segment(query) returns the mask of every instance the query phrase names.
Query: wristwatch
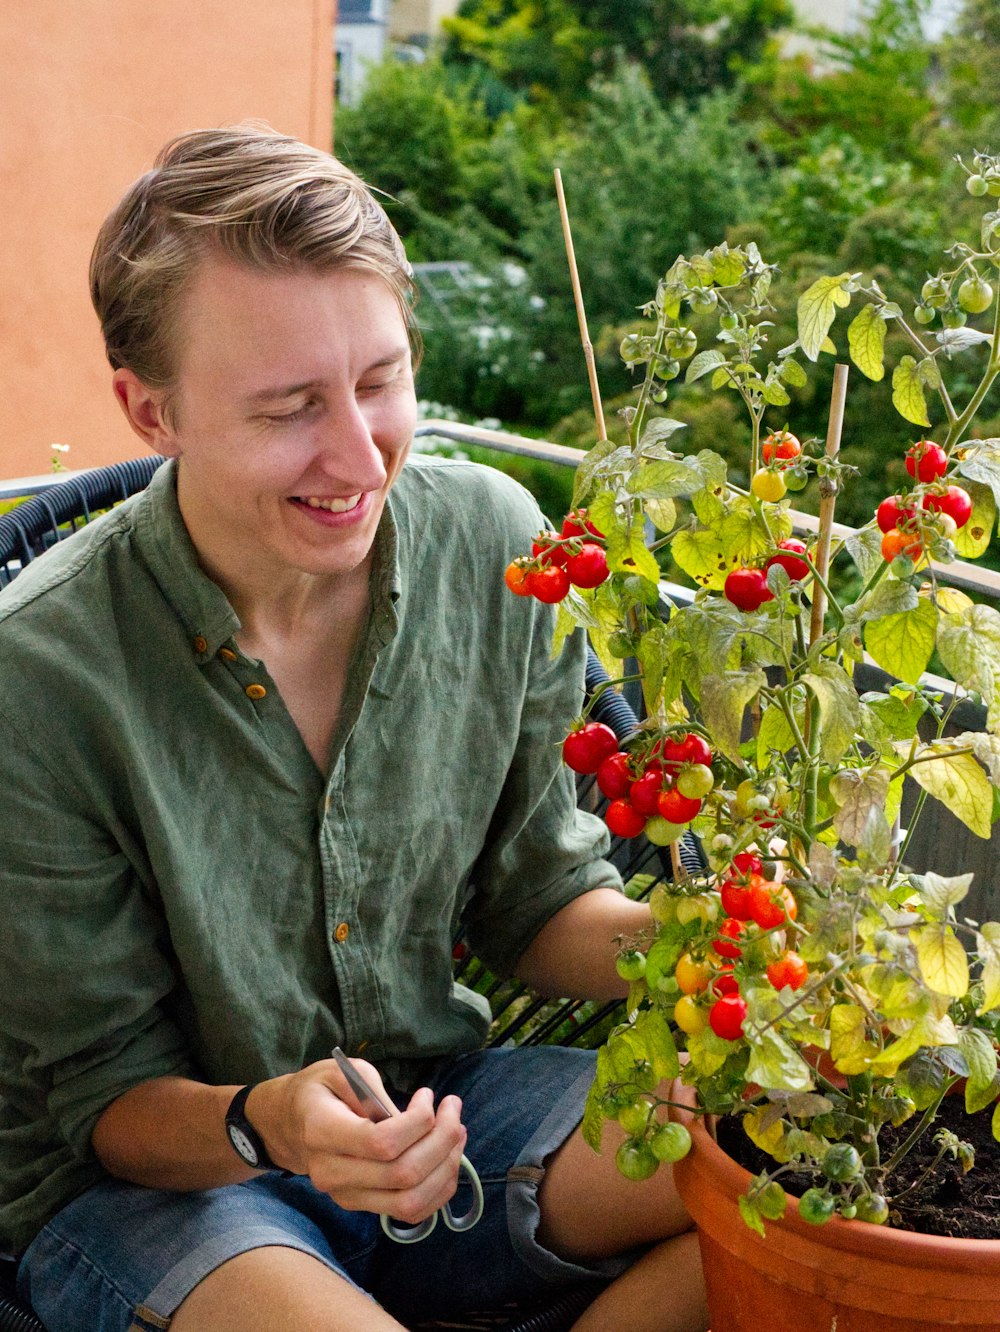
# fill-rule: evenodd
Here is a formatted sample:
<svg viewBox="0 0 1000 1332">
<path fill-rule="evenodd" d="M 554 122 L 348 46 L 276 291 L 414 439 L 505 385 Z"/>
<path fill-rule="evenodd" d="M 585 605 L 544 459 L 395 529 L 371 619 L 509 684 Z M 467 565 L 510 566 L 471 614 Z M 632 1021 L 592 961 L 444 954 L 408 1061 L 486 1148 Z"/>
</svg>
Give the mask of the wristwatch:
<svg viewBox="0 0 1000 1332">
<path fill-rule="evenodd" d="M 262 1138 L 247 1118 L 245 1112 L 246 1100 L 256 1084 L 250 1084 L 240 1089 L 233 1098 L 226 1113 L 225 1121 L 228 1137 L 233 1148 L 244 1163 L 254 1168 L 262 1170 L 281 1170 L 270 1158 Z M 291 1172 L 283 1171 L 286 1175 Z"/>
</svg>

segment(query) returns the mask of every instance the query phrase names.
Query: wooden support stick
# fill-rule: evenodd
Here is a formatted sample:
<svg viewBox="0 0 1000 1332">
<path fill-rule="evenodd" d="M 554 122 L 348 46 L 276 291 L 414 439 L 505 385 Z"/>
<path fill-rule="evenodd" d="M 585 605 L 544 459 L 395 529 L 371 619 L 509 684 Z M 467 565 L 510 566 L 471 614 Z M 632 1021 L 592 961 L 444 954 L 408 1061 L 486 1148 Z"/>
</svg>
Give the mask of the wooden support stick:
<svg viewBox="0 0 1000 1332">
<path fill-rule="evenodd" d="M 826 449 L 826 456 L 830 459 L 835 459 L 839 452 L 843 423 L 848 374 L 848 366 L 844 364 L 835 364 Z M 819 539 L 814 555 L 815 566 L 825 583 L 828 578 L 832 529 L 836 495 L 836 489 L 821 484 L 821 498 L 819 516 Z M 810 644 L 814 643 L 823 633 L 826 602 L 825 593 L 817 581 L 814 585 L 810 630 Z"/>
<path fill-rule="evenodd" d="M 555 184 L 570 272 L 572 286 L 590 387 L 598 439 L 606 441 L 607 435 L 600 392 L 597 378 L 593 347 L 589 337 L 585 311 L 560 171 L 557 167 L 554 171 Z"/>
</svg>

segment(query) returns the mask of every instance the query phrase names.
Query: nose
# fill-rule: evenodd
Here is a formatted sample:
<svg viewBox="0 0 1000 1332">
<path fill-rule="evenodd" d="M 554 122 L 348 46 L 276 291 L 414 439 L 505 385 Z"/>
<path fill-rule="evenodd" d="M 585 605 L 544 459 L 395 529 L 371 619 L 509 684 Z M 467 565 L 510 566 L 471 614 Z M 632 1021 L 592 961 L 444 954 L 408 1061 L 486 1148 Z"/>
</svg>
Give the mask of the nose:
<svg viewBox="0 0 1000 1332">
<path fill-rule="evenodd" d="M 317 441 L 317 462 L 324 474 L 339 487 L 350 492 L 379 490 L 387 480 L 385 460 L 374 439 L 368 423 L 354 398 L 350 397 L 341 403 L 330 414 Z"/>
</svg>

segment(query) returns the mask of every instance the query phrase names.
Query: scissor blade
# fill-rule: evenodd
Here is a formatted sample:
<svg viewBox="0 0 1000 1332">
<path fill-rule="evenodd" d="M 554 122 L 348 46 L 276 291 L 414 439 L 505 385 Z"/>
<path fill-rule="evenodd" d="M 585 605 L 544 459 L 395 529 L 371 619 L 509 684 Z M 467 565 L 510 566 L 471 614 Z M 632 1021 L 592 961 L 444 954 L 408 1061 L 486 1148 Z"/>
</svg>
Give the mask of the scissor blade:
<svg viewBox="0 0 1000 1332">
<path fill-rule="evenodd" d="M 335 1047 L 331 1053 L 353 1092 L 361 1104 L 364 1114 L 373 1122 L 380 1122 L 392 1116 L 392 1112 L 356 1070 L 339 1047 Z"/>
</svg>

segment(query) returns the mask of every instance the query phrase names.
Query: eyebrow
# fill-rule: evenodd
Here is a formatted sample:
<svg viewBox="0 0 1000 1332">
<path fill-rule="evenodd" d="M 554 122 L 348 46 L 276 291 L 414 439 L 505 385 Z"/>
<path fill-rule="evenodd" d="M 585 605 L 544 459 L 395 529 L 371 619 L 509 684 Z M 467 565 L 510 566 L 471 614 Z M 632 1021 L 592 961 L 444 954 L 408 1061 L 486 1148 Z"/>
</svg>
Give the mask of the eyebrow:
<svg viewBox="0 0 1000 1332">
<path fill-rule="evenodd" d="M 324 387 L 325 381 L 317 379 L 286 385 L 279 385 L 256 391 L 247 397 L 246 402 L 252 406 L 280 400 Z M 409 355 L 409 347 L 402 347 L 370 364 L 363 373 L 367 374 L 396 364 Z"/>
</svg>

